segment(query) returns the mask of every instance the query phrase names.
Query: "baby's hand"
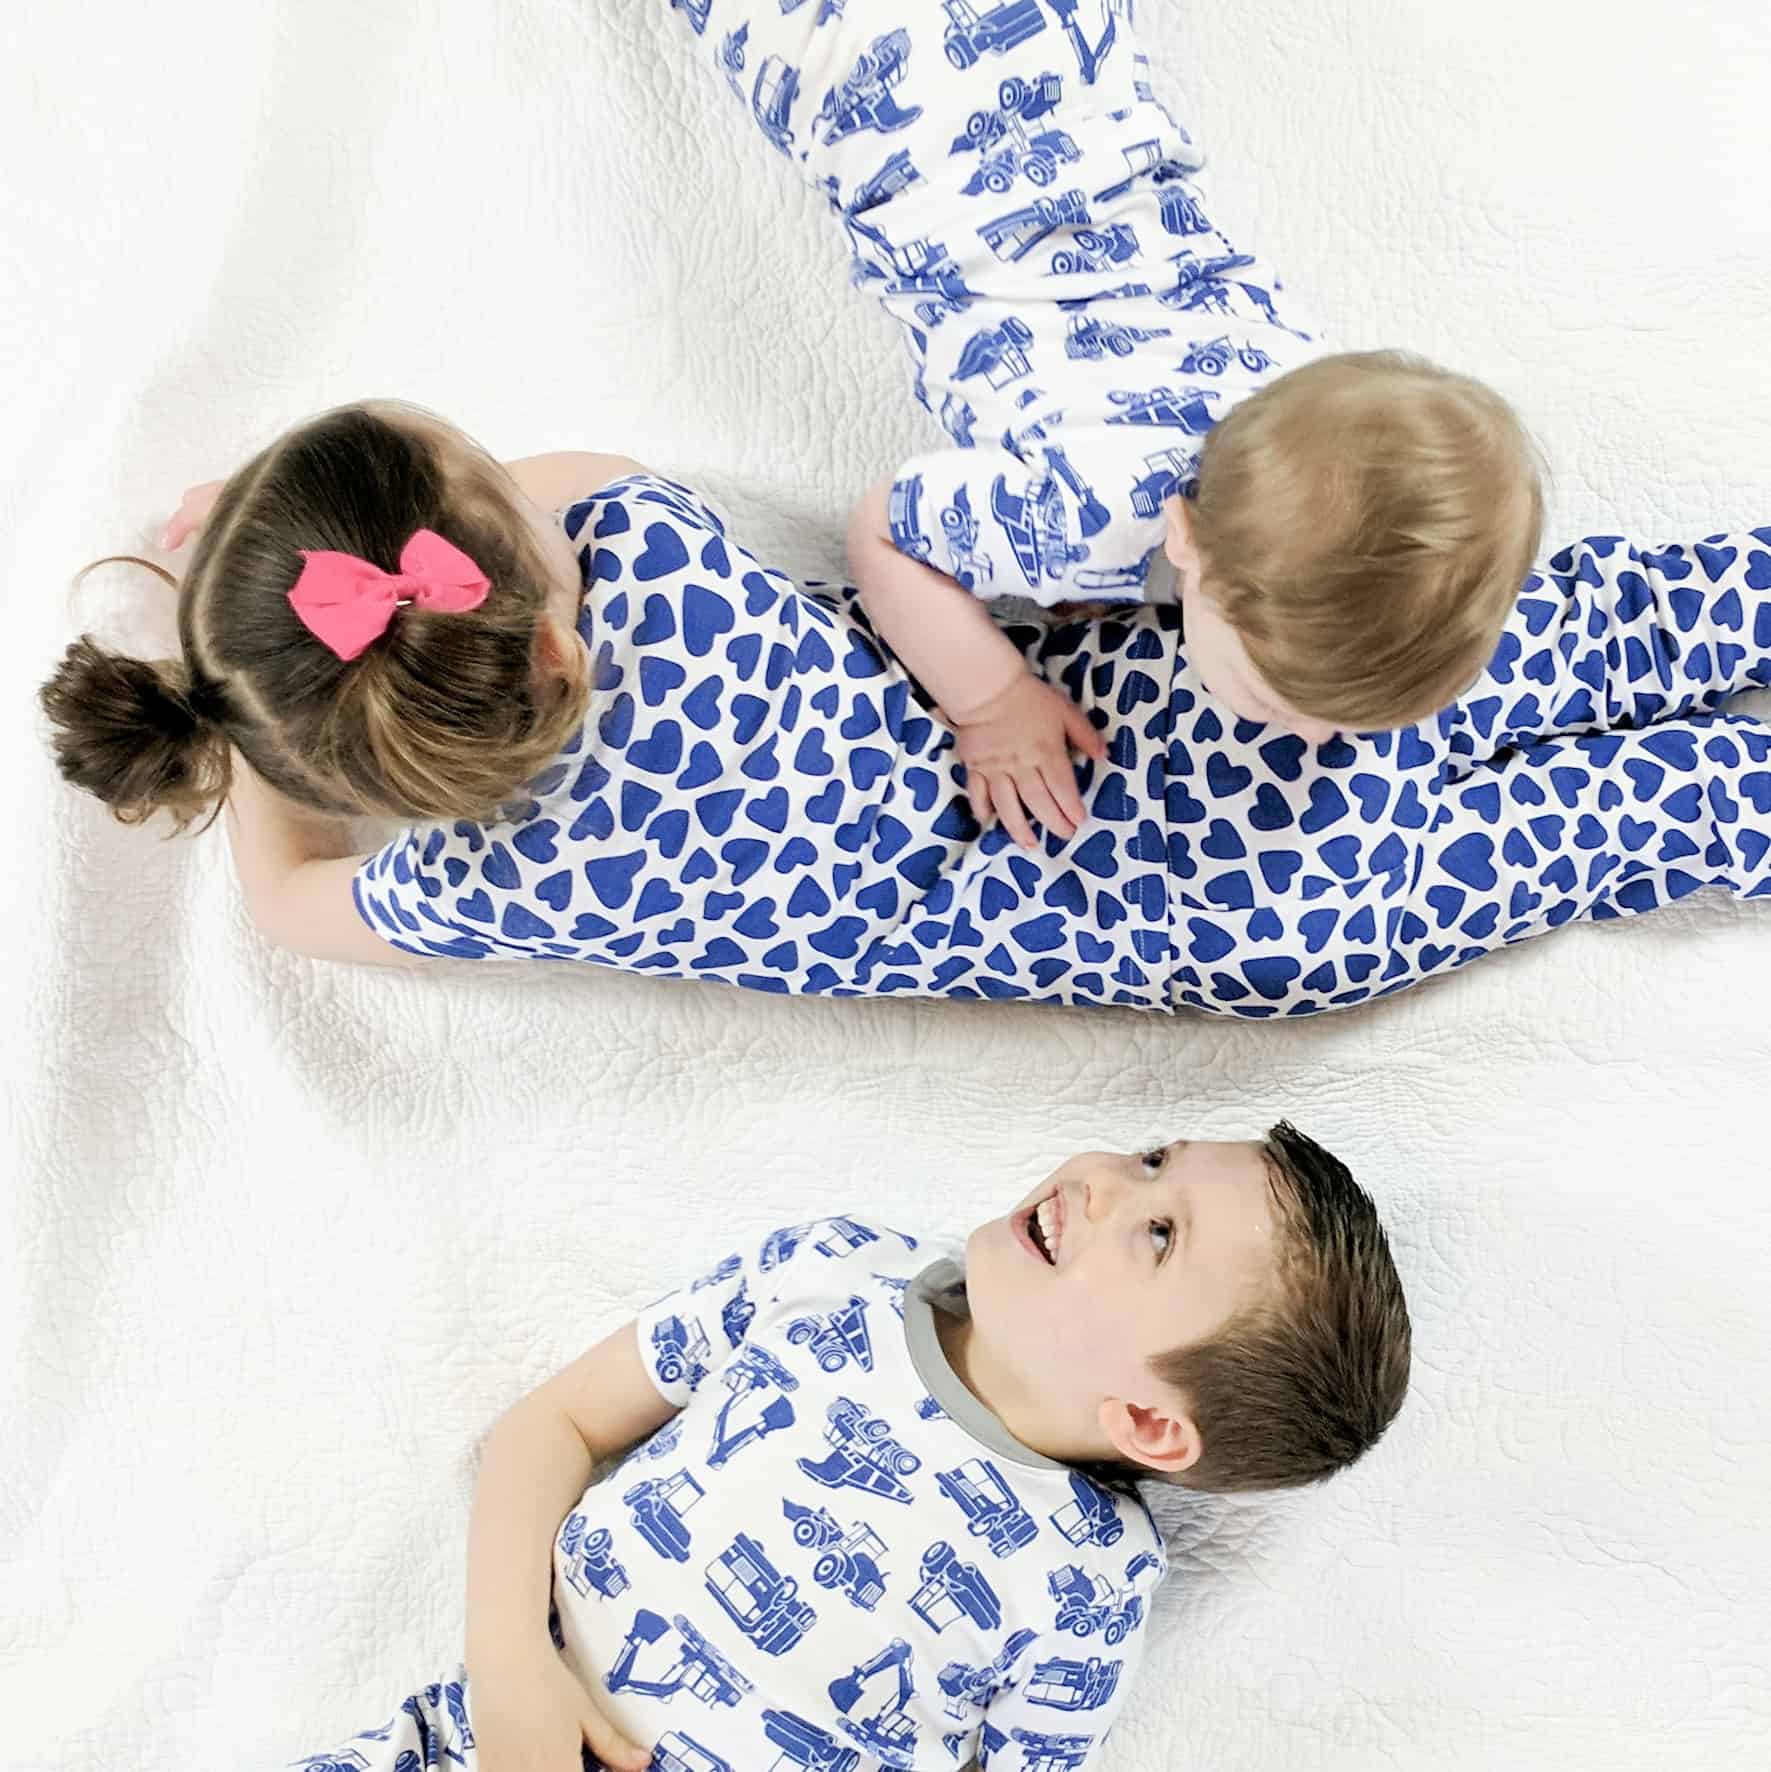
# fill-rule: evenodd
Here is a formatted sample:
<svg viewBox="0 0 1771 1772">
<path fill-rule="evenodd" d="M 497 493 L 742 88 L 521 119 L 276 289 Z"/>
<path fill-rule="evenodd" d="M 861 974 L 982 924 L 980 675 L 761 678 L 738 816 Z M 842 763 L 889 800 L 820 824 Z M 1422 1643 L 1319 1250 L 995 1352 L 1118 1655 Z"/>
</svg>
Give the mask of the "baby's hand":
<svg viewBox="0 0 1771 1772">
<path fill-rule="evenodd" d="M 218 480 L 194 486 L 186 490 L 176 511 L 166 524 L 159 541 L 160 548 L 174 553 L 204 525 L 225 482 Z"/>
<path fill-rule="evenodd" d="M 986 828 L 997 818 L 1023 848 L 1036 846 L 1029 817 L 1060 838 L 1070 838 L 1087 817 L 1076 784 L 1070 747 L 1097 760 L 1105 758 L 1106 744 L 1081 709 L 1063 693 L 1024 671 L 998 694 L 956 723 L 957 752 L 967 771 L 967 790 L 975 816 Z"/>
<path fill-rule="evenodd" d="M 545 1652 L 527 1659 L 501 1660 L 494 1668 L 470 1668 L 470 1699 L 480 1772 L 581 1772 L 584 1747 L 611 1772 L 643 1772 L 652 1755 L 619 1733 L 558 1655 Z"/>
</svg>

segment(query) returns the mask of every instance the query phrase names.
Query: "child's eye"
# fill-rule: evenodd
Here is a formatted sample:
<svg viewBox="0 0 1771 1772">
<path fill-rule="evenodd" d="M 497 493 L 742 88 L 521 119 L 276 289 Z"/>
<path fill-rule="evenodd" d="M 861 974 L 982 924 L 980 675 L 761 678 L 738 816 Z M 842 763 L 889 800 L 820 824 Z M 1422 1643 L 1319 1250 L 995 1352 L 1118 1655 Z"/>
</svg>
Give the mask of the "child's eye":
<svg viewBox="0 0 1771 1772">
<path fill-rule="evenodd" d="M 1166 1146 L 1145 1151 L 1138 1160 L 1146 1175 L 1153 1176 L 1161 1170 L 1167 1159 Z"/>
<path fill-rule="evenodd" d="M 1161 1238 L 1157 1245 L 1159 1257 L 1164 1255 L 1168 1252 L 1173 1240 L 1173 1229 L 1172 1222 L 1167 1220 L 1152 1220 L 1149 1224 L 1153 1239 Z"/>
</svg>

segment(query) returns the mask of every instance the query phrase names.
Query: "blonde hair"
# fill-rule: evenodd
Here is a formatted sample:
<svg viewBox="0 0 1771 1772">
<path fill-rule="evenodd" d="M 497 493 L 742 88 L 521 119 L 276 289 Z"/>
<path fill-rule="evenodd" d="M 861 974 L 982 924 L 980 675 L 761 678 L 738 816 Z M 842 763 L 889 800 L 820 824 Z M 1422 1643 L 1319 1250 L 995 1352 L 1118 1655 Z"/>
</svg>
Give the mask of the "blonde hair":
<svg viewBox="0 0 1771 1772">
<path fill-rule="evenodd" d="M 1280 377 L 1231 412 L 1206 438 L 1191 519 L 1205 588 L 1222 609 L 1267 685 L 1295 711 L 1356 731 L 1389 728 L 1426 718 L 1456 698 L 1488 662 L 1539 549 L 1543 520 L 1542 468 L 1537 452 L 1509 403 L 1485 385 L 1403 353 L 1385 351 L 1328 356 Z"/>
<path fill-rule="evenodd" d="M 165 809 L 179 828 L 216 811 L 227 792 L 234 749 L 275 789 L 318 812 L 414 819 L 489 818 L 562 749 L 584 716 L 587 678 L 538 668 L 537 645 L 553 575 L 505 471 L 466 438 L 420 410 L 381 403 L 340 407 L 293 429 L 235 473 L 222 489 L 181 582 L 177 582 L 180 658 L 148 661 L 106 651 L 87 634 L 72 644 L 41 694 L 62 775 L 106 801 L 120 820 L 135 824 Z M 385 634 L 353 660 L 341 660 L 303 625 L 287 599 L 307 549 L 347 551 L 391 572 L 405 543 L 418 528 L 433 529 L 473 558 L 493 587 L 477 610 L 445 614 L 404 606 Z"/>
</svg>

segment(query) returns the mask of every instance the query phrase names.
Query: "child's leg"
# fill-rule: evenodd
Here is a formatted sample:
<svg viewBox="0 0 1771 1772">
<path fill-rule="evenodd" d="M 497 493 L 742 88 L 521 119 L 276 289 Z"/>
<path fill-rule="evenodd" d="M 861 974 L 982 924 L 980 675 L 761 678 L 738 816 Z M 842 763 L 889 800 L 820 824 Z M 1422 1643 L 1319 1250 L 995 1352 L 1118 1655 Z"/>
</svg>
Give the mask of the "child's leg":
<svg viewBox="0 0 1771 1772">
<path fill-rule="evenodd" d="M 377 1729 L 364 1732 L 332 1752 L 316 1754 L 294 1762 L 290 1772 L 413 1772 L 444 1765 L 470 1772 L 478 1765 L 475 1739 L 466 1711 L 466 1675 L 459 1672 L 455 1678 L 433 1684 L 405 1700 L 390 1720 Z"/>
<path fill-rule="evenodd" d="M 1633 727 L 1709 710 L 1731 693 L 1771 682 L 1771 527 L 1656 549 L 1630 547 L 1618 537 L 1589 538 L 1556 555 L 1526 585 L 1491 665 L 1480 682 L 1445 716 L 1454 777 L 1508 749 L 1550 736 Z"/>
<path fill-rule="evenodd" d="M 1391 989 L 1580 918 L 1603 920 L 1650 911 L 1706 887 L 1721 887 L 1739 897 L 1771 899 L 1771 726 L 1744 716 L 1702 715 L 1626 730 L 1547 740 L 1504 752 L 1447 789 L 1425 847 L 1421 872 L 1399 916 L 1392 912 L 1391 954 L 1377 988 Z"/>
</svg>

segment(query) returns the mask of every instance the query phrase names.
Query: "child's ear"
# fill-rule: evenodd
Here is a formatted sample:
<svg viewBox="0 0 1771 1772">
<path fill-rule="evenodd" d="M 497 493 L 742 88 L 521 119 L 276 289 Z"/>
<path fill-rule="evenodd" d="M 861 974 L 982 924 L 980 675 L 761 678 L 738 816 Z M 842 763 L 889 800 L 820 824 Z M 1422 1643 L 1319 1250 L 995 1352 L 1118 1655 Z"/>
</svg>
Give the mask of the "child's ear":
<svg viewBox="0 0 1771 1772">
<path fill-rule="evenodd" d="M 1197 575 L 1198 558 L 1189 504 L 1184 498 L 1177 494 L 1164 501 L 1166 528 L 1164 547 L 1169 560 L 1185 574 Z"/>
<path fill-rule="evenodd" d="M 1100 1404 L 1099 1421 L 1102 1430 L 1122 1460 L 1156 1471 L 1175 1473 L 1187 1470 L 1197 1462 L 1203 1451 L 1203 1438 L 1189 1413 L 1177 1405 L 1143 1405 L 1112 1397 Z"/>
<path fill-rule="evenodd" d="M 537 624 L 533 646 L 534 665 L 537 677 L 557 679 L 576 684 L 587 668 L 588 656 L 575 630 L 567 628 L 563 622 L 548 614 Z"/>
</svg>

